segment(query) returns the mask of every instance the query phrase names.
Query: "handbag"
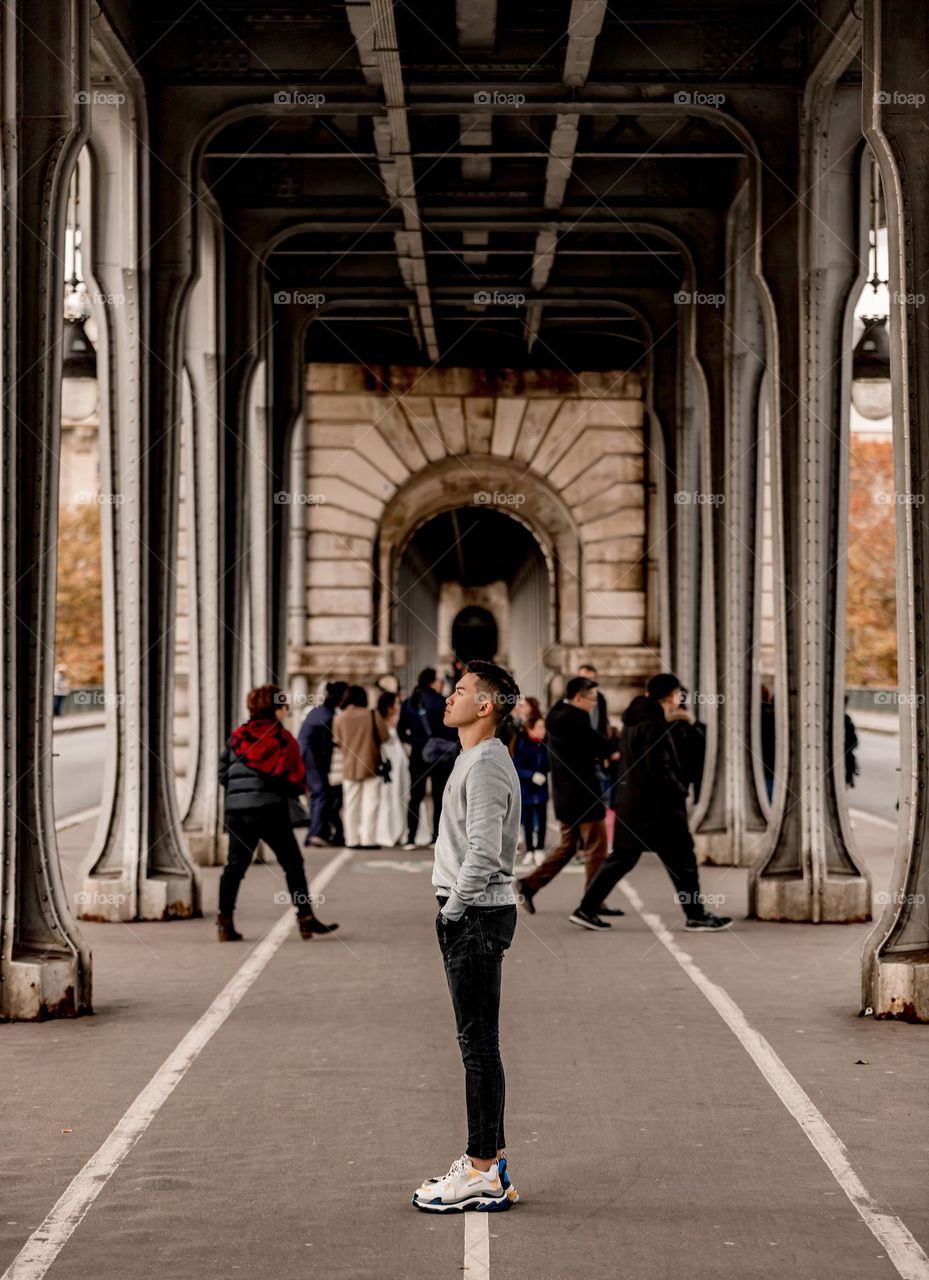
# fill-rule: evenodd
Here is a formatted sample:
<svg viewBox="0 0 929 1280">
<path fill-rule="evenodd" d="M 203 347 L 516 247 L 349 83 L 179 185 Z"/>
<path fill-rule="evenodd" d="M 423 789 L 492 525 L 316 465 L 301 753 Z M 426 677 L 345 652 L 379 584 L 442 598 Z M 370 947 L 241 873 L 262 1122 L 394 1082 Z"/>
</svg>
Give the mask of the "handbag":
<svg viewBox="0 0 929 1280">
<path fill-rule="evenodd" d="M 378 741 L 375 713 L 372 709 L 371 715 L 372 719 L 372 731 L 374 738 L 378 756 L 378 761 L 375 771 L 385 784 L 389 783 L 391 779 L 392 768 L 390 760 L 383 755 L 381 745 Z"/>
</svg>

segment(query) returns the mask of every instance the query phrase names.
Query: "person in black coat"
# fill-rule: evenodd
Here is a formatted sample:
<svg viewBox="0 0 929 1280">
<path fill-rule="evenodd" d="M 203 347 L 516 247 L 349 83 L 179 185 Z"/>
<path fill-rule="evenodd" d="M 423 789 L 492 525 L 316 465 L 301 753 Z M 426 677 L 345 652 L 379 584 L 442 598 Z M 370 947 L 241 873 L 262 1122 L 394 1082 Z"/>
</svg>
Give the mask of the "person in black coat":
<svg viewBox="0 0 929 1280">
<path fill-rule="evenodd" d="M 338 925 L 325 925 L 315 916 L 302 857 L 290 819 L 289 800 L 306 792 L 306 776 L 298 744 L 282 723 L 287 711 L 286 695 L 277 685 L 267 684 L 251 690 L 247 696 L 248 720 L 234 730 L 220 756 L 219 780 L 225 791 L 225 827 L 229 837 L 227 860 L 219 882 L 218 938 L 221 942 L 238 941 L 243 936 L 236 931 L 233 918 L 238 892 L 259 841 L 263 841 L 272 849 L 284 871 L 302 938 L 332 932 Z"/>
<path fill-rule="evenodd" d="M 406 849 L 414 850 L 420 817 L 420 808 L 426 792 L 427 783 L 431 778 L 433 805 L 433 844 L 437 837 L 442 804 L 442 797 L 458 752 L 458 735 L 443 724 L 446 701 L 441 692 L 443 683 L 434 668 L 427 668 L 419 673 L 416 690 L 401 705 L 398 732 L 399 738 L 410 747 L 410 787 L 408 805 L 408 829 Z"/>
<path fill-rule="evenodd" d="M 326 684 L 326 695 L 323 702 L 310 710 L 299 729 L 298 743 L 306 772 L 309 793 L 310 821 L 305 844 L 321 848 L 338 835 L 333 790 L 329 780 L 334 748 L 333 723 L 335 712 L 341 707 L 349 686 L 344 680 Z"/>
<path fill-rule="evenodd" d="M 527 911 L 534 913 L 533 897 L 568 864 L 583 841 L 587 885 L 593 881 L 606 855 L 606 825 L 598 763 L 614 754 L 612 742 L 595 730 L 591 722 L 591 711 L 596 705 L 597 686 L 593 680 L 578 675 L 567 682 L 565 698 L 551 709 L 546 720 L 547 741 L 555 815 L 562 829 L 560 842 L 534 871 L 520 881 L 522 904 Z"/>
<path fill-rule="evenodd" d="M 570 918 L 573 923 L 593 931 L 610 927 L 600 916 L 603 899 L 636 864 L 643 850 L 655 850 L 672 880 L 689 929 L 721 929 L 731 924 L 731 919 L 707 912 L 701 895 L 694 845 L 687 819 L 687 790 L 667 715 L 679 704 L 680 682 L 671 673 L 662 673 L 649 680 L 647 696 L 635 697 L 623 715 L 623 727 L 620 737 L 620 769 L 615 810 L 616 818 L 612 851 L 587 889 L 579 907 Z"/>
</svg>

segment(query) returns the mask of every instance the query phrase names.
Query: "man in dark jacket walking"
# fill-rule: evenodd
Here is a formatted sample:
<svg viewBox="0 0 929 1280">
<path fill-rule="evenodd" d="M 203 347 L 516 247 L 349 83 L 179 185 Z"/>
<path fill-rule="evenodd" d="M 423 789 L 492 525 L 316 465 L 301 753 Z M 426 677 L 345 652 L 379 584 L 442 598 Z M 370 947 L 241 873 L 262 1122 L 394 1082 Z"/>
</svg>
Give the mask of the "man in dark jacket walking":
<svg viewBox="0 0 929 1280">
<path fill-rule="evenodd" d="M 520 881 L 523 908 L 534 914 L 533 897 L 568 864 L 583 841 L 587 885 L 592 882 L 606 856 L 606 827 L 601 785 L 597 772 L 598 762 L 614 754 L 613 744 L 593 728 L 590 711 L 596 706 L 597 684 L 591 679 L 579 676 L 568 681 L 564 699 L 553 707 L 546 720 L 547 739 L 555 813 L 561 829 L 561 841 L 534 871 Z M 610 909 L 609 914 L 624 914 Z"/>
<path fill-rule="evenodd" d="M 327 683 L 325 700 L 309 712 L 299 729 L 298 742 L 306 773 L 309 795 L 310 821 L 305 844 L 317 847 L 326 845 L 328 836 L 334 835 L 335 819 L 334 790 L 329 781 L 334 746 L 333 737 L 333 721 L 335 713 L 341 706 L 349 686 L 343 680 Z"/>
<path fill-rule="evenodd" d="M 570 920 L 575 924 L 594 931 L 611 927 L 600 917 L 602 900 L 636 864 L 643 850 L 656 851 L 671 878 L 689 930 L 714 930 L 729 927 L 731 919 L 706 912 L 701 894 L 693 839 L 689 829 L 686 806 L 687 790 L 677 758 L 667 713 L 679 704 L 680 681 L 668 672 L 649 680 L 647 696 L 635 697 L 623 715 L 613 848 Z"/>
</svg>

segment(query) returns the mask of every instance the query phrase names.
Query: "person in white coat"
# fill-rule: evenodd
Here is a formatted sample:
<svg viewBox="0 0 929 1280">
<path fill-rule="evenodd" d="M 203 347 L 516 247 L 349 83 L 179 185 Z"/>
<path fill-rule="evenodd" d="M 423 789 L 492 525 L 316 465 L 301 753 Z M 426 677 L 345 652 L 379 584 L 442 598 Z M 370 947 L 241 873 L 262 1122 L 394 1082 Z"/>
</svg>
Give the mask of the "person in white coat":
<svg viewBox="0 0 929 1280">
<path fill-rule="evenodd" d="M 377 844 L 382 847 L 391 848 L 400 843 L 405 832 L 410 785 L 410 772 L 408 759 L 404 746 L 399 737 L 397 728 L 400 714 L 400 700 L 398 692 L 384 691 L 378 699 L 377 710 L 388 736 L 381 748 L 382 757 L 390 764 L 390 779 L 380 787 L 377 826 Z"/>
</svg>

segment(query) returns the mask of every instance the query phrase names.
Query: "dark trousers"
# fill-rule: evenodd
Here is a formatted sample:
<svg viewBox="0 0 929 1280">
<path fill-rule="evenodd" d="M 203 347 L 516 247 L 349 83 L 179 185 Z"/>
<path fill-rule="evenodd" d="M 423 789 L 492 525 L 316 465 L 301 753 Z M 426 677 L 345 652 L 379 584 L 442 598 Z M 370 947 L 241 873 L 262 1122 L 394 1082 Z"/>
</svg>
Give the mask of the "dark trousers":
<svg viewBox="0 0 929 1280">
<path fill-rule="evenodd" d="M 466 1154 L 471 1157 L 490 1160 L 505 1146 L 504 1116 L 505 1100 L 505 1079 L 499 1046 L 499 1017 L 503 955 L 512 942 L 516 926 L 517 910 L 515 906 L 498 907 L 469 907 L 459 921 L 445 922 L 439 912 L 436 928 L 456 1021 L 457 1033 L 465 1074 L 468 1138 Z M 439 897 L 440 908 L 448 900 Z"/>
<path fill-rule="evenodd" d="M 674 884 L 677 898 L 687 918 L 700 918 L 706 913 L 701 897 L 694 842 L 685 816 L 671 813 L 660 824 L 640 825 L 635 830 L 617 813 L 612 851 L 587 889 L 579 909 L 594 915 L 614 887 L 637 863 L 643 850 L 652 850 L 658 855 Z"/>
<path fill-rule="evenodd" d="M 520 884 L 524 892 L 534 894 L 549 882 L 572 860 L 582 840 L 585 862 L 585 885 L 589 886 L 598 872 L 606 856 L 607 848 L 605 820 L 601 818 L 595 821 L 573 824 L 561 823 L 561 838 L 559 843 L 530 875 L 521 879 Z"/>
<path fill-rule="evenodd" d="M 219 913 L 226 916 L 233 915 L 240 884 L 250 864 L 259 840 L 263 841 L 271 848 L 284 871 L 288 889 L 299 915 L 312 914 L 312 904 L 308 888 L 302 855 L 291 826 L 287 804 L 285 802 L 262 808 L 227 812 L 224 823 L 229 836 L 227 861 L 219 882 Z"/>
<path fill-rule="evenodd" d="M 307 835 L 308 840 L 313 837 L 323 837 L 327 835 L 328 810 L 330 806 L 329 787 L 327 778 L 314 769 L 307 769 L 308 792 L 310 819 Z"/>
<path fill-rule="evenodd" d="M 527 851 L 544 850 L 547 826 L 547 803 L 524 804 L 522 812 Z"/>
</svg>

